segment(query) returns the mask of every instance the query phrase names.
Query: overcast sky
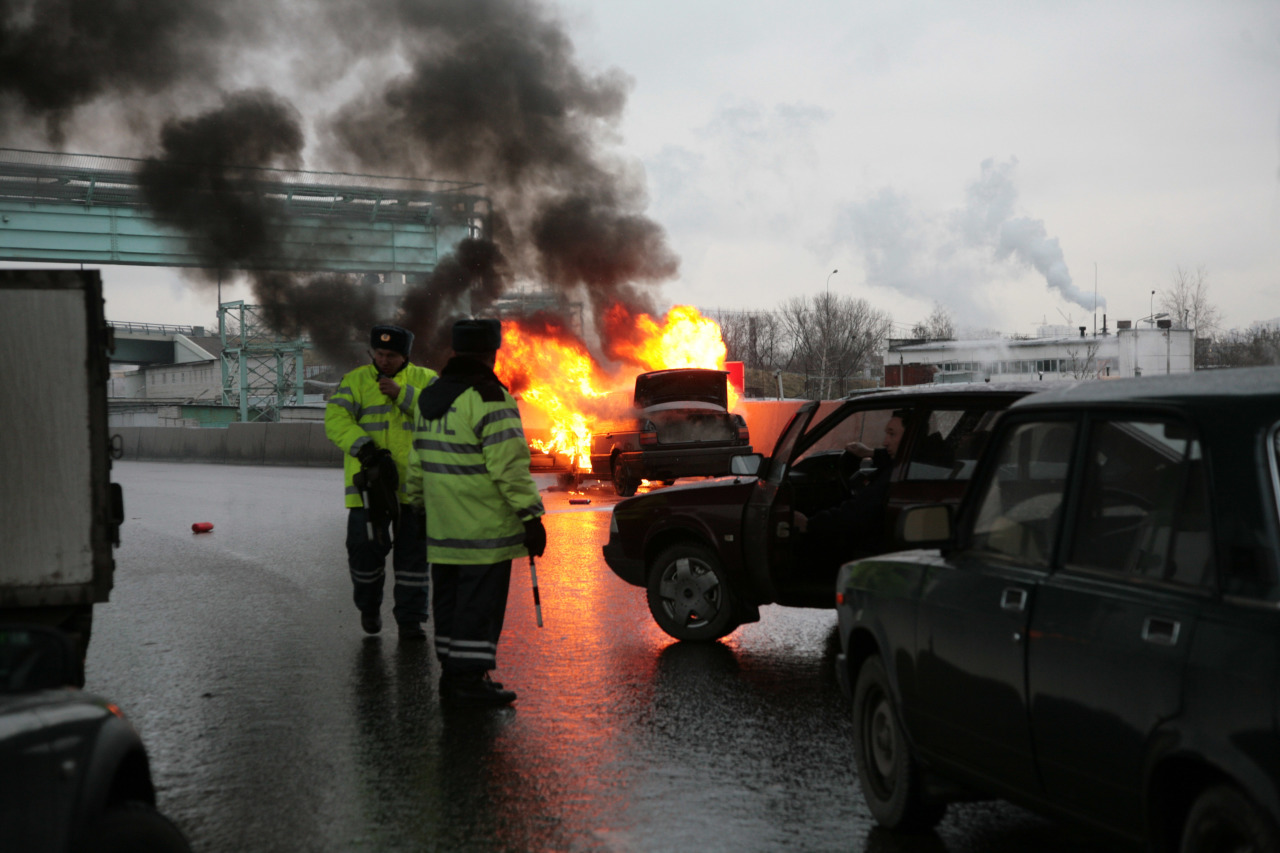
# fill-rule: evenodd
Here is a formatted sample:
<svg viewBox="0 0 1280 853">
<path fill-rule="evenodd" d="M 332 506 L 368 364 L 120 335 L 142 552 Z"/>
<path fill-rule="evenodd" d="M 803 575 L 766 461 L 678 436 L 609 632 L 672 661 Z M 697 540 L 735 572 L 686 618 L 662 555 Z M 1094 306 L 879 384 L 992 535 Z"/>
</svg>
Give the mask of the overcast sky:
<svg viewBox="0 0 1280 853">
<path fill-rule="evenodd" d="M 681 261 L 679 278 L 662 286 L 663 301 L 713 308 L 771 309 L 790 294 L 819 294 L 830 280 L 831 292 L 865 298 L 907 327 L 940 303 L 963 325 L 1028 335 L 1042 322 L 1093 326 L 1096 268 L 1097 320 L 1136 319 L 1148 313 L 1152 290 L 1166 289 L 1176 266 L 1207 269 L 1211 299 L 1230 328 L 1280 316 L 1280 2 L 1177 2 L 783 3 L 758 0 L 566 0 L 558 5 L 581 63 L 589 71 L 621 70 L 633 83 L 614 151 L 627 168 L 642 168 L 650 191 L 649 215 L 664 227 Z M 167 271 L 107 267 L 108 314 L 112 319 L 179 323 L 212 322 L 215 299 Z"/>
</svg>

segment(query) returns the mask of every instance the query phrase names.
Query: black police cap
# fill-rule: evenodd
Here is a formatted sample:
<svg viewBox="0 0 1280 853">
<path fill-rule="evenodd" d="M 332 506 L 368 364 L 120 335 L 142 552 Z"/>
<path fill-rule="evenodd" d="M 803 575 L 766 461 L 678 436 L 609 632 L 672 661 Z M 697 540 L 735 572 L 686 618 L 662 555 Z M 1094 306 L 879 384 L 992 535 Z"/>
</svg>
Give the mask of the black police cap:
<svg viewBox="0 0 1280 853">
<path fill-rule="evenodd" d="M 455 352 L 496 352 L 501 346 L 501 322 L 496 319 L 469 319 L 457 321 L 452 328 L 452 346 Z"/>
<path fill-rule="evenodd" d="M 371 331 L 370 346 L 374 349 L 385 349 L 395 351 L 408 359 L 410 354 L 414 337 L 413 333 L 404 328 L 393 325 L 378 325 L 373 327 Z"/>
</svg>

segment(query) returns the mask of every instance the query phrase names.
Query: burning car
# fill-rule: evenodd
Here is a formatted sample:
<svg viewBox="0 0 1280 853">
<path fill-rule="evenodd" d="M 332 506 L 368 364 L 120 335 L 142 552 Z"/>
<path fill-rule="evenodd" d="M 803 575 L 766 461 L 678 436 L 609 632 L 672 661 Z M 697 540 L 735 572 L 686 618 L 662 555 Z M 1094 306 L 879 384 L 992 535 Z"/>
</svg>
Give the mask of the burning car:
<svg viewBox="0 0 1280 853">
<path fill-rule="evenodd" d="M 633 496 L 642 480 L 673 481 L 679 477 L 727 475 L 732 458 L 752 452 L 747 424 L 741 415 L 728 412 L 728 373 L 718 370 L 687 368 L 652 371 L 636 377 L 633 412 L 625 419 L 604 424 L 591 437 L 590 461 L 593 475 L 611 478 L 618 495 Z"/>
</svg>

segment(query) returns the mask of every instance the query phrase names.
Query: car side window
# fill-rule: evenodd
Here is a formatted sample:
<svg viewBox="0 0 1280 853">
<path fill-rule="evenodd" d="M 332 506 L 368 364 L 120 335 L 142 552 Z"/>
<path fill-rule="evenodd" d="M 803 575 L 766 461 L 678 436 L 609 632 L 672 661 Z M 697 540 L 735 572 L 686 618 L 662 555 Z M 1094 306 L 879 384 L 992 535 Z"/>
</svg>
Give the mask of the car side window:
<svg viewBox="0 0 1280 853">
<path fill-rule="evenodd" d="M 1159 419 L 1113 419 L 1093 421 L 1084 460 L 1082 485 L 1067 564 L 1193 585 L 1205 584 L 1212 578 L 1213 550 L 1208 500 L 1200 442 L 1189 427 L 1176 421 Z"/>
<path fill-rule="evenodd" d="M 967 480 L 971 477 L 981 452 L 990 437 L 993 427 L 1003 410 L 991 410 L 983 408 L 960 410 L 935 410 L 929 414 L 928 422 L 915 445 L 905 475 L 906 480 Z"/>
<path fill-rule="evenodd" d="M 1077 432 L 1076 423 L 1068 421 L 1023 423 L 1004 435 L 1003 444 L 996 449 L 995 467 L 980 498 L 969 544 L 972 549 L 1002 556 L 1033 567 L 1046 567 L 1052 555 Z"/>
<path fill-rule="evenodd" d="M 851 413 L 812 444 L 795 460 L 798 463 L 812 456 L 843 451 L 852 443 L 862 443 L 874 449 L 883 446 L 885 428 L 895 409 L 881 409 L 859 410 Z"/>
</svg>

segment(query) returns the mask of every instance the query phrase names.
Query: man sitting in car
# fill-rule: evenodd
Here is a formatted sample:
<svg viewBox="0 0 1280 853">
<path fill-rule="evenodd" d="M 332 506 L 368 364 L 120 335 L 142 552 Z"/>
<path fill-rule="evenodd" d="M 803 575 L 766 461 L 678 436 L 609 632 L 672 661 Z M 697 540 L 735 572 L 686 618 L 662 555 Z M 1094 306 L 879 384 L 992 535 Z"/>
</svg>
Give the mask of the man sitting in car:
<svg viewBox="0 0 1280 853">
<path fill-rule="evenodd" d="M 900 446 L 910 415 L 910 411 L 900 409 L 893 412 L 884 429 L 883 447 L 874 449 L 859 441 L 849 442 L 844 449 L 861 459 L 872 459 L 870 478 L 848 498 L 839 504 L 808 517 L 797 510 L 794 514 L 794 528 L 805 537 L 801 547 L 807 558 L 837 565 L 854 558 L 880 553 L 884 536 L 885 511 L 893 468 L 897 464 Z"/>
</svg>

